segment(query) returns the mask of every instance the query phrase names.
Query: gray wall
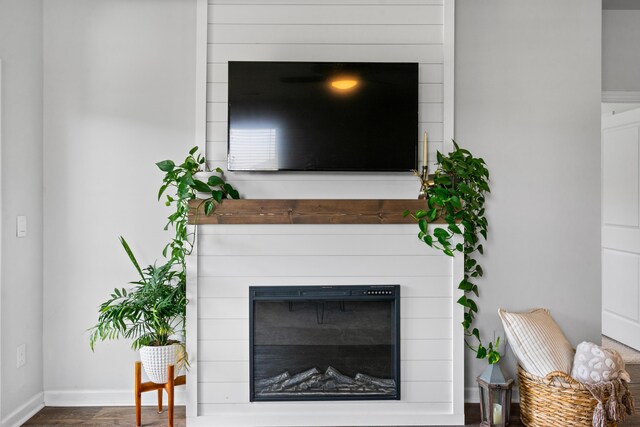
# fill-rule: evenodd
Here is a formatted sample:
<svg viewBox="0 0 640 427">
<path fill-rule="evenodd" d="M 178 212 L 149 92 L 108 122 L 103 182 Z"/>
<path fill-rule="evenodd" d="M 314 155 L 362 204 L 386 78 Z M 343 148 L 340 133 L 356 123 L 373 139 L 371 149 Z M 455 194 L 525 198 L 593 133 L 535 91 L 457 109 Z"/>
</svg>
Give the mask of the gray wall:
<svg viewBox="0 0 640 427">
<path fill-rule="evenodd" d="M 195 1 L 115 0 L 95 1 L 73 0 L 47 0 L 44 6 L 44 101 L 45 157 L 44 176 L 45 234 L 44 291 L 45 395 L 47 404 L 131 404 L 131 373 L 136 355 L 125 341 L 98 344 L 94 354 L 89 350 L 87 328 L 96 323 L 99 304 L 107 299 L 113 288 L 124 286 L 137 275 L 118 241 L 119 234 L 128 240 L 140 262 L 147 265 L 162 257 L 162 249 L 170 234 L 162 231 L 168 211 L 156 198 L 162 174 L 153 163 L 164 159 L 184 157 L 194 141 L 195 93 Z"/>
<path fill-rule="evenodd" d="M 42 158 L 42 0 L 0 0 L 0 59 L 2 63 L 2 171 L 2 195 L 1 326 L 1 412 L 3 421 L 24 403 L 40 396 L 43 388 L 42 341 Z M 28 237 L 17 239 L 15 231 L 16 215 L 26 215 L 28 219 Z M 16 368 L 16 347 L 26 343 L 27 364 L 20 368 Z"/>
<path fill-rule="evenodd" d="M 604 10 L 602 20 L 602 86 L 604 91 L 640 91 L 640 48 L 640 10 Z"/>
<path fill-rule="evenodd" d="M 484 337 L 491 337 L 494 330 L 503 333 L 496 309 L 523 310 L 534 307 L 547 307 L 574 345 L 583 340 L 599 341 L 601 328 L 600 187 L 601 1 L 597 0 L 535 1 L 493 0 L 487 1 L 461 0 L 456 3 L 456 140 L 486 160 L 491 172 L 492 193 L 489 197 L 487 213 L 490 224 L 490 236 L 482 262 L 486 275 L 479 283 L 481 289 L 479 325 Z M 467 386 L 475 386 L 475 377 L 484 366 L 484 362 L 476 362 L 467 351 Z M 515 362 L 510 356 L 503 364 L 513 377 Z"/>
</svg>

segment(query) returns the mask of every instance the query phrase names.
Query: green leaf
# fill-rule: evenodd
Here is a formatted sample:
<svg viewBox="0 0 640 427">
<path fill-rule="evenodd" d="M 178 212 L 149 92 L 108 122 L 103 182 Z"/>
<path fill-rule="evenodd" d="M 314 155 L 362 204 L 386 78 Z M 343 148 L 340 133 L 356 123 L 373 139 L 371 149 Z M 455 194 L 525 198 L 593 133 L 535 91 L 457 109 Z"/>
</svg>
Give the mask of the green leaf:
<svg viewBox="0 0 640 427">
<path fill-rule="evenodd" d="M 217 203 L 221 203 L 221 202 L 223 198 L 223 192 L 218 190 L 215 190 L 211 192 L 214 199 Z"/>
<path fill-rule="evenodd" d="M 448 229 L 457 234 L 462 234 L 462 232 L 458 226 L 454 224 L 449 224 Z"/>
<path fill-rule="evenodd" d="M 135 268 L 136 270 L 143 279 L 144 277 L 143 273 L 133 253 L 125 239 L 121 236 L 119 237 L 120 241 L 124 249 Z"/>
<path fill-rule="evenodd" d="M 457 302 L 459 304 L 463 306 L 468 307 L 468 304 L 466 296 L 463 295 L 463 296 L 458 299 Z"/>
<path fill-rule="evenodd" d="M 435 228 L 433 233 L 435 237 L 440 238 L 447 238 L 449 237 L 449 233 L 444 229 L 439 227 L 437 228 Z"/>
<path fill-rule="evenodd" d="M 499 353 L 496 351 L 491 351 L 488 355 L 488 363 L 491 364 L 495 364 L 499 362 L 501 357 L 500 353 Z"/>
<path fill-rule="evenodd" d="M 191 193 L 190 192 L 190 186 L 186 182 L 182 181 L 178 183 L 178 188 L 177 192 L 180 199 L 186 199 L 190 198 Z"/>
<path fill-rule="evenodd" d="M 196 179 L 197 180 L 193 180 L 193 184 L 192 186 L 196 191 L 208 193 L 211 192 L 211 188 L 205 183 L 201 181 Z"/>
<path fill-rule="evenodd" d="M 216 186 L 223 185 L 225 184 L 224 180 L 221 177 L 213 175 L 208 178 L 208 185 L 213 187 Z"/>
<path fill-rule="evenodd" d="M 427 233 L 428 231 L 428 225 L 426 221 L 427 220 L 421 219 L 418 221 L 418 225 L 420 229 L 423 233 Z"/>
<path fill-rule="evenodd" d="M 213 201 L 211 200 L 207 200 L 204 204 L 204 209 L 205 215 L 209 215 L 213 212 L 214 206 Z"/>
<path fill-rule="evenodd" d="M 169 184 L 165 184 L 161 186 L 158 193 L 158 200 L 160 200 L 165 190 L 167 189 L 168 185 Z"/>
<path fill-rule="evenodd" d="M 428 213 L 424 210 L 419 210 L 415 212 L 414 216 L 419 219 L 425 217 L 427 214 Z"/>
<path fill-rule="evenodd" d="M 468 291 L 469 291 L 472 289 L 473 285 L 472 283 L 467 281 L 468 280 L 464 280 L 462 281 L 461 281 L 458 287 L 459 290 Z"/>
<path fill-rule="evenodd" d="M 478 359 L 482 359 L 486 358 L 487 354 L 486 348 L 479 344 L 478 347 L 476 357 Z"/>
<path fill-rule="evenodd" d="M 156 164 L 159 168 L 161 170 L 164 172 L 170 172 L 174 169 L 175 165 L 175 163 L 171 160 L 163 160 L 165 161 L 157 162 Z"/>
<path fill-rule="evenodd" d="M 189 155 L 192 155 L 198 151 L 198 146 L 193 147 L 189 152 Z"/>
<path fill-rule="evenodd" d="M 460 200 L 459 197 L 455 196 L 452 196 L 450 200 L 450 201 L 455 208 L 460 209 L 462 208 L 462 205 Z"/>
<path fill-rule="evenodd" d="M 403 210 L 402 216 L 405 217 L 409 216 L 410 212 L 410 210 L 405 210 L 404 212 Z"/>
<path fill-rule="evenodd" d="M 451 184 L 451 179 L 449 176 L 445 175 L 441 176 L 439 176 L 434 179 L 434 182 L 439 185 L 443 185 L 447 186 Z"/>
</svg>

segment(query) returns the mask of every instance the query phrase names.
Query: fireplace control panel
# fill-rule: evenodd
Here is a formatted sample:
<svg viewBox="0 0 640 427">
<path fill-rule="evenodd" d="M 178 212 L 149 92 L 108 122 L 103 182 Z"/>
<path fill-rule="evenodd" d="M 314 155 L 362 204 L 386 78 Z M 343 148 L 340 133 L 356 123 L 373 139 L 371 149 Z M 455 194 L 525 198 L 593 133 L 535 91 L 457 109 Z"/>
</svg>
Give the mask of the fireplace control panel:
<svg viewBox="0 0 640 427">
<path fill-rule="evenodd" d="M 281 298 L 291 300 L 323 300 L 334 301 L 365 298 L 366 299 L 382 299 L 386 300 L 396 298 L 400 296 L 400 285 L 343 285 L 341 286 L 286 286 L 272 287 L 254 286 L 250 287 L 251 298 L 255 300 L 265 300 L 276 298 Z"/>
<path fill-rule="evenodd" d="M 365 295 L 392 295 L 395 293 L 391 290 L 367 290 L 369 291 L 365 291 Z"/>
</svg>

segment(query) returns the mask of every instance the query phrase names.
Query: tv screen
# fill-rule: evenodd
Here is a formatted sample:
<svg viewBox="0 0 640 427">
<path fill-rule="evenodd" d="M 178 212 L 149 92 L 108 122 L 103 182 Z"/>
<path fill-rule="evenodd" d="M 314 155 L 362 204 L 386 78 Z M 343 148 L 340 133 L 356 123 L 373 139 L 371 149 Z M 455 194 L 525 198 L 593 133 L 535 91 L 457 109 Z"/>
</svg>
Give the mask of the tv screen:
<svg viewBox="0 0 640 427">
<path fill-rule="evenodd" d="M 316 62 L 228 62 L 228 169 L 234 171 L 407 171 L 417 168 L 418 123 L 418 63 L 338 63 Z"/>
</svg>

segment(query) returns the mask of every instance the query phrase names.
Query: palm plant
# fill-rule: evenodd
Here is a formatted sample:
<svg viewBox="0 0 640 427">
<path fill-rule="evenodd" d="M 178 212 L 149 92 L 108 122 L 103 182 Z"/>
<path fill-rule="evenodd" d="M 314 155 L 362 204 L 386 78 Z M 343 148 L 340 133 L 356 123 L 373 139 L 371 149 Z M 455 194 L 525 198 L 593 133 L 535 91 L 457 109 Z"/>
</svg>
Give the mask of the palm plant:
<svg viewBox="0 0 640 427">
<path fill-rule="evenodd" d="M 128 291 L 124 288 L 116 288 L 108 300 L 100 305 L 98 323 L 90 329 L 90 344 L 92 351 L 96 342 L 124 338 L 133 340 L 131 347 L 136 350 L 144 346 L 164 346 L 177 342 L 171 339 L 183 331 L 186 306 L 185 281 L 180 279 L 180 270 L 176 269 L 176 263 L 173 259 L 159 266 L 154 264 L 142 269 L 125 239 L 120 237 L 121 244 L 135 268 L 139 276 L 138 280 L 129 283 L 135 286 Z"/>
</svg>

